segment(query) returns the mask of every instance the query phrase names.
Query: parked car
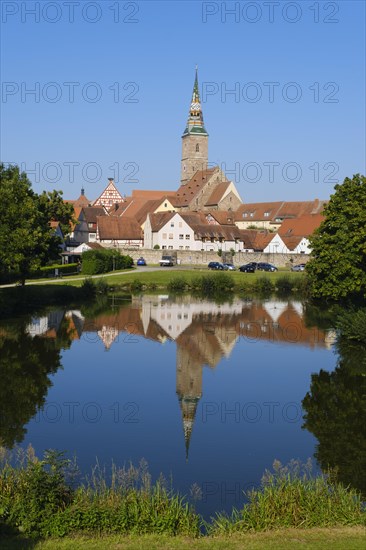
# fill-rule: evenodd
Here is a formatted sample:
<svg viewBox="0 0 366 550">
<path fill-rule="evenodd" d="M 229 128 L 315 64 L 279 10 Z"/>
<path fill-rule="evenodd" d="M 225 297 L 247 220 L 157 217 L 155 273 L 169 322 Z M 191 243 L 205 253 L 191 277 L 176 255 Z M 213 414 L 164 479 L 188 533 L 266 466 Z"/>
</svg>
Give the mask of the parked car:
<svg viewBox="0 0 366 550">
<path fill-rule="evenodd" d="M 235 266 L 231 263 L 225 263 L 223 264 L 224 270 L 229 270 L 231 271 L 236 270 Z"/>
<path fill-rule="evenodd" d="M 145 266 L 147 265 L 145 259 L 142 257 L 140 257 L 137 261 L 137 266 Z"/>
<path fill-rule="evenodd" d="M 160 266 L 163 267 L 171 267 L 175 265 L 175 257 L 171 256 L 167 256 L 165 254 L 159 262 Z"/>
<path fill-rule="evenodd" d="M 272 272 L 278 271 L 278 268 L 272 264 L 263 262 L 261 262 L 257 264 L 257 270 L 261 271 Z"/>
<path fill-rule="evenodd" d="M 303 263 L 301 264 L 294 265 L 291 267 L 291 271 L 296 272 L 301 272 L 305 270 L 305 265 L 307 265 Z"/>
<path fill-rule="evenodd" d="M 250 263 L 242 265 L 239 269 L 239 271 L 249 273 L 253 273 L 256 271 L 257 263 L 255 262 L 250 262 Z"/>
<path fill-rule="evenodd" d="M 224 267 L 222 263 L 218 262 L 209 262 L 208 267 L 208 269 L 215 270 L 224 270 Z"/>
</svg>

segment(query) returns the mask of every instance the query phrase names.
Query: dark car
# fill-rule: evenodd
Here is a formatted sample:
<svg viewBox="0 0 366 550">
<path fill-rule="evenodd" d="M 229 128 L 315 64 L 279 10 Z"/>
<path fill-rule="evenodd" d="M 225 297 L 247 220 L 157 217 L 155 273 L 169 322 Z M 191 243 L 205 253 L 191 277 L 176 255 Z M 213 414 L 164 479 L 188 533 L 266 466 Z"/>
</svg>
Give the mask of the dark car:
<svg viewBox="0 0 366 550">
<path fill-rule="evenodd" d="M 249 273 L 253 273 L 256 271 L 257 263 L 255 262 L 250 262 L 250 263 L 243 265 L 239 268 L 239 271 Z"/>
<path fill-rule="evenodd" d="M 236 270 L 235 266 L 231 263 L 225 263 L 223 264 L 224 270 L 227 270 L 232 271 Z"/>
<path fill-rule="evenodd" d="M 217 270 L 224 270 L 224 265 L 219 262 L 210 262 L 208 265 L 208 269 Z"/>
<path fill-rule="evenodd" d="M 147 265 L 145 259 L 142 257 L 140 257 L 137 261 L 137 266 L 145 266 Z"/>
<path fill-rule="evenodd" d="M 262 271 L 271 272 L 278 271 L 277 267 L 272 264 L 263 262 L 261 262 L 257 264 L 257 270 Z"/>
<path fill-rule="evenodd" d="M 296 272 L 301 272 L 305 270 L 305 265 L 307 265 L 303 263 L 301 264 L 294 265 L 291 267 L 291 271 Z"/>
</svg>

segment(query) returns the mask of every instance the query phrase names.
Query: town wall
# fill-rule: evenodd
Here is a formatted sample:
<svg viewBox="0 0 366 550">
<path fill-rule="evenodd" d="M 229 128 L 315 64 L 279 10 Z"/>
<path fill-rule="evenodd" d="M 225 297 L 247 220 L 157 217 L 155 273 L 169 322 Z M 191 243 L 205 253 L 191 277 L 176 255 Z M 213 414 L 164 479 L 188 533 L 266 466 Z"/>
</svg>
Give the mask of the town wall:
<svg viewBox="0 0 366 550">
<path fill-rule="evenodd" d="M 177 254 L 177 258 L 181 265 L 188 266 L 195 266 L 206 265 L 212 261 L 222 261 L 217 252 L 211 251 L 175 250 L 156 250 L 137 248 L 119 247 L 120 253 L 130 255 L 135 261 L 142 256 L 146 261 L 148 265 L 158 264 L 163 255 L 170 255 Z M 277 267 L 290 267 L 292 264 L 305 263 L 309 260 L 310 255 L 304 254 L 269 253 L 257 252 L 237 252 L 233 259 L 234 266 L 239 266 L 253 261 L 258 262 L 266 262 L 271 263 Z"/>
</svg>

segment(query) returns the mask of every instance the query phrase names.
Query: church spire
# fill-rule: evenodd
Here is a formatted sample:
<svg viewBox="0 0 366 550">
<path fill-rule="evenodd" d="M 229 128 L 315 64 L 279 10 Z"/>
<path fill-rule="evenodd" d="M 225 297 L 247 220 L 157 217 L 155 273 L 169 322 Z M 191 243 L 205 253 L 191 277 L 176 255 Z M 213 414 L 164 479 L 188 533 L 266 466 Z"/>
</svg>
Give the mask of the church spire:
<svg viewBox="0 0 366 550">
<path fill-rule="evenodd" d="M 183 136 L 190 134 L 208 135 L 206 130 L 204 126 L 204 122 L 199 91 L 198 76 L 198 68 L 196 65 L 195 75 L 195 79 L 193 88 L 192 97 L 187 125 L 185 130 Z"/>
<path fill-rule="evenodd" d="M 196 65 L 195 77 L 188 119 L 186 127 L 182 136 L 182 149 L 181 172 L 181 185 L 188 183 L 197 171 L 206 169 L 208 164 L 208 134 L 205 128 L 204 123 L 200 97 L 198 78 L 198 70 Z"/>
</svg>

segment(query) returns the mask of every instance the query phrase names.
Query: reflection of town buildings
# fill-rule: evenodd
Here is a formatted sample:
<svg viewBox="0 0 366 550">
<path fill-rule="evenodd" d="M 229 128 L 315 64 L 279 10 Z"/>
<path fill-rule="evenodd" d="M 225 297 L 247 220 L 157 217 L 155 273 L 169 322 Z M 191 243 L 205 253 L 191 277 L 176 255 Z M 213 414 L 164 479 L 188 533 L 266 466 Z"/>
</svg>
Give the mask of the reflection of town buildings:
<svg viewBox="0 0 366 550">
<path fill-rule="evenodd" d="M 298 344 L 313 348 L 320 347 L 328 348 L 334 343 L 335 335 L 333 331 L 325 331 L 312 327 L 306 327 L 303 320 L 303 308 L 300 302 L 273 299 L 265 301 L 245 301 L 236 297 L 229 303 L 217 304 L 187 296 L 171 299 L 167 296 L 155 296 L 143 295 L 116 307 L 93 318 L 84 318 L 79 311 L 70 311 L 66 313 L 53 312 L 28 326 L 28 332 L 33 335 L 52 336 L 63 321 L 68 323 L 68 334 L 72 340 L 80 337 L 82 332 L 96 334 L 107 350 L 122 337 L 125 342 L 137 342 L 139 336 L 161 343 L 170 340 L 176 341 L 176 389 L 182 416 L 187 458 L 197 407 L 202 394 L 202 375 L 203 367 L 215 368 L 224 357 L 228 359 L 239 337 L 250 344 L 260 339 L 285 345 Z"/>
</svg>

